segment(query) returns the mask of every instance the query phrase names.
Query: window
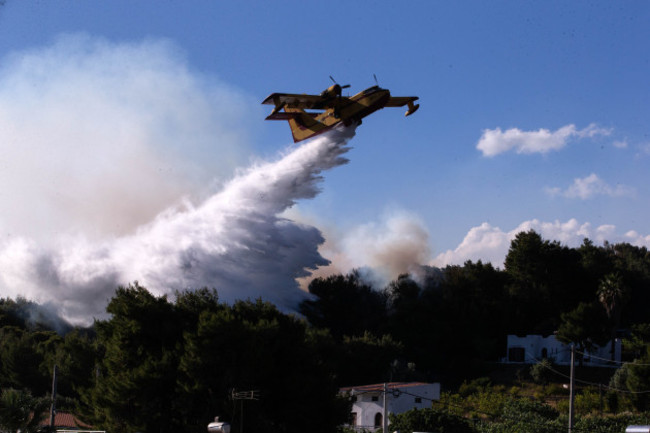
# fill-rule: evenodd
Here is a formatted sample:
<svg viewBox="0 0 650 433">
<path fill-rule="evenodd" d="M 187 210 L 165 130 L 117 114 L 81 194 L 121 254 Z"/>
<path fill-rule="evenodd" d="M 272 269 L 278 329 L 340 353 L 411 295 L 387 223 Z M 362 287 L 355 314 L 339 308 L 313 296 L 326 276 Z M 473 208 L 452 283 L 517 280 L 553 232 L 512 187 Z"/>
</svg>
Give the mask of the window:
<svg viewBox="0 0 650 433">
<path fill-rule="evenodd" d="M 415 397 L 415 403 L 422 403 L 422 399 L 419 397 Z"/>
<path fill-rule="evenodd" d="M 508 353 L 508 360 L 511 362 L 524 362 L 525 358 L 525 349 L 521 347 L 510 347 Z"/>
<path fill-rule="evenodd" d="M 374 402 L 377 402 L 379 398 L 377 397 L 379 396 L 372 396 L 371 400 Z"/>
<path fill-rule="evenodd" d="M 547 348 L 543 348 L 541 354 L 542 358 L 544 358 L 544 359 L 548 358 L 548 352 Z"/>
<path fill-rule="evenodd" d="M 376 427 L 382 427 L 383 423 L 382 422 L 382 415 L 379 411 L 375 416 L 374 425 Z"/>
</svg>

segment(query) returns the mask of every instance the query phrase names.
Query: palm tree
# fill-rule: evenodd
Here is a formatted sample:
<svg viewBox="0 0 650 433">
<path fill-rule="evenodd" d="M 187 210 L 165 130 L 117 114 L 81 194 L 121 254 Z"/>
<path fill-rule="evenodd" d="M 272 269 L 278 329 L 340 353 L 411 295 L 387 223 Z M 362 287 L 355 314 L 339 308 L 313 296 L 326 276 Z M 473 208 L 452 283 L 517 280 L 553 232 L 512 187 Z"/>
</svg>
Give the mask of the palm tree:
<svg viewBox="0 0 650 433">
<path fill-rule="evenodd" d="M 0 395 L 0 433 L 34 433 L 38 431 L 40 422 L 42 421 L 49 404 L 49 400 L 34 397 L 27 391 L 11 389 L 4 389 Z"/>
<path fill-rule="evenodd" d="M 599 301 L 603 306 L 611 323 L 611 360 L 615 361 L 615 344 L 616 332 L 620 323 L 621 311 L 628 298 L 628 291 L 624 285 L 622 277 L 618 272 L 605 275 L 600 281 L 597 293 Z"/>
</svg>

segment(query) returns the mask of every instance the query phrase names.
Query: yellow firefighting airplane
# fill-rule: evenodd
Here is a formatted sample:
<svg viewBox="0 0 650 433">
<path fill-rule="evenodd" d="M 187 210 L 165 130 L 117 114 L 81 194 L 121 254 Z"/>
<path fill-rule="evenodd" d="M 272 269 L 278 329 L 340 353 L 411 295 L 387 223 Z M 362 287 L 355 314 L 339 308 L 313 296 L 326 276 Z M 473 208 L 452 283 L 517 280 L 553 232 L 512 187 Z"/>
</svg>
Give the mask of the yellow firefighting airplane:
<svg viewBox="0 0 650 433">
<path fill-rule="evenodd" d="M 413 104 L 419 97 L 392 97 L 388 89 L 382 89 L 378 85 L 370 87 L 351 97 L 345 97 L 341 95 L 342 89 L 350 87 L 349 85 L 340 86 L 330 77 L 335 84 L 331 86 L 319 95 L 273 93 L 264 100 L 262 104 L 276 105 L 266 120 L 288 120 L 292 131 L 294 143 L 310 138 L 327 131 L 342 123 L 347 126 L 353 123 L 361 123 L 361 119 L 385 107 L 396 107 L 408 105 L 407 117 L 419 109 L 419 104 Z M 308 112 L 304 110 L 326 110 L 323 112 Z"/>
</svg>

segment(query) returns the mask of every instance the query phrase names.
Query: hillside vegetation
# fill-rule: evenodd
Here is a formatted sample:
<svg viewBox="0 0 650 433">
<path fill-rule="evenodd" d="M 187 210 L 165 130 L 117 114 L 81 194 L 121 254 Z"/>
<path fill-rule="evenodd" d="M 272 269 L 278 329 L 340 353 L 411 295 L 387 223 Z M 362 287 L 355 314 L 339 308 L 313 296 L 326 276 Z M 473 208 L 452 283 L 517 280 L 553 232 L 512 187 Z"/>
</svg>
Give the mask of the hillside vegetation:
<svg viewBox="0 0 650 433">
<path fill-rule="evenodd" d="M 10 432 L 5 416 L 21 395 L 25 404 L 35 406 L 50 392 L 53 366 L 58 365 L 58 410 L 74 412 L 96 428 L 116 433 L 202 432 L 216 414 L 249 432 L 332 432 L 347 421 L 350 403 L 337 395 L 338 387 L 388 381 L 440 381 L 443 385 L 444 397 L 428 411 L 396 417 L 392 422 L 406 431 L 486 431 L 565 431 L 568 403 L 566 371 L 546 360 L 544 364 L 507 369 L 495 362 L 504 356 L 507 334 L 556 334 L 561 341 L 575 343 L 582 352 L 617 335 L 624 335 L 624 362 L 601 370 L 578 369 L 577 430 L 620 432 L 620 424 L 646 420 L 650 404 L 650 256 L 645 248 L 624 244 L 596 246 L 587 239 L 578 249 L 545 240 L 534 231 L 519 233 L 512 243 L 502 270 L 478 261 L 441 269 L 424 267 L 417 277 L 405 274 L 385 287 L 371 287 L 357 272 L 315 279 L 308 289 L 315 296 L 298 307 L 301 315 L 288 315 L 259 300 L 240 301 L 230 306 L 219 302 L 218 288 L 179 292 L 174 300 L 155 296 L 136 283 L 117 289 L 107 308 L 111 319 L 98 321 L 89 329 L 73 328 L 27 299 L 0 299 L 0 430 Z M 235 392 L 256 390 L 256 400 L 232 400 Z M 19 427 L 23 433 L 30 433 L 31 426 Z"/>
</svg>

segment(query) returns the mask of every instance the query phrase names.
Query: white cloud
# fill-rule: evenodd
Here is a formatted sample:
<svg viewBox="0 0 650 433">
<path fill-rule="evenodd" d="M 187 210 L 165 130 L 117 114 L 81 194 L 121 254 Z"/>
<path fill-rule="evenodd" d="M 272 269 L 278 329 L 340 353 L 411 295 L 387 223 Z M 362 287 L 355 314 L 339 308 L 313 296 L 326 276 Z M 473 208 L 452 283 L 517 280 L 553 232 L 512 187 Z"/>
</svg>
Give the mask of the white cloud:
<svg viewBox="0 0 650 433">
<path fill-rule="evenodd" d="M 502 267 L 511 242 L 517 234 L 523 231 L 535 230 L 546 240 L 556 240 L 567 246 L 576 247 L 582 244 L 585 237 L 601 245 L 605 240 L 611 243 L 626 242 L 639 246 L 650 247 L 650 235 L 643 236 L 634 231 L 629 231 L 624 234 L 618 234 L 614 225 L 603 225 L 593 228 L 589 222 L 581 223 L 575 219 L 571 219 L 565 222 L 556 221 L 552 222 L 545 222 L 535 219 L 523 222 L 513 229 L 505 231 L 488 223 L 483 223 L 479 226 L 471 228 L 461 243 L 456 249 L 442 252 L 429 263 L 434 266 L 445 266 L 451 264 L 461 264 L 468 260 L 490 262 L 495 266 Z"/>
<path fill-rule="evenodd" d="M 586 177 L 574 179 L 574 183 L 564 190 L 557 187 L 547 188 L 546 192 L 553 197 L 559 195 L 568 198 L 578 198 L 584 200 L 590 199 L 597 196 L 603 196 L 616 197 L 629 196 L 635 194 L 632 188 L 622 185 L 611 186 L 597 176 L 593 173 Z"/>
<path fill-rule="evenodd" d="M 484 130 L 482 135 L 477 144 L 476 148 L 482 152 L 484 156 L 491 157 L 512 150 L 524 154 L 539 153 L 543 154 L 563 148 L 571 138 L 582 138 L 593 137 L 599 135 L 609 135 L 611 130 L 597 127 L 597 125 L 592 124 L 581 130 L 577 130 L 574 124 L 570 124 L 560 128 L 555 131 L 551 131 L 543 128 L 536 131 L 523 131 L 517 128 L 513 128 L 503 131 L 499 128 L 491 130 L 489 129 Z"/>
</svg>

